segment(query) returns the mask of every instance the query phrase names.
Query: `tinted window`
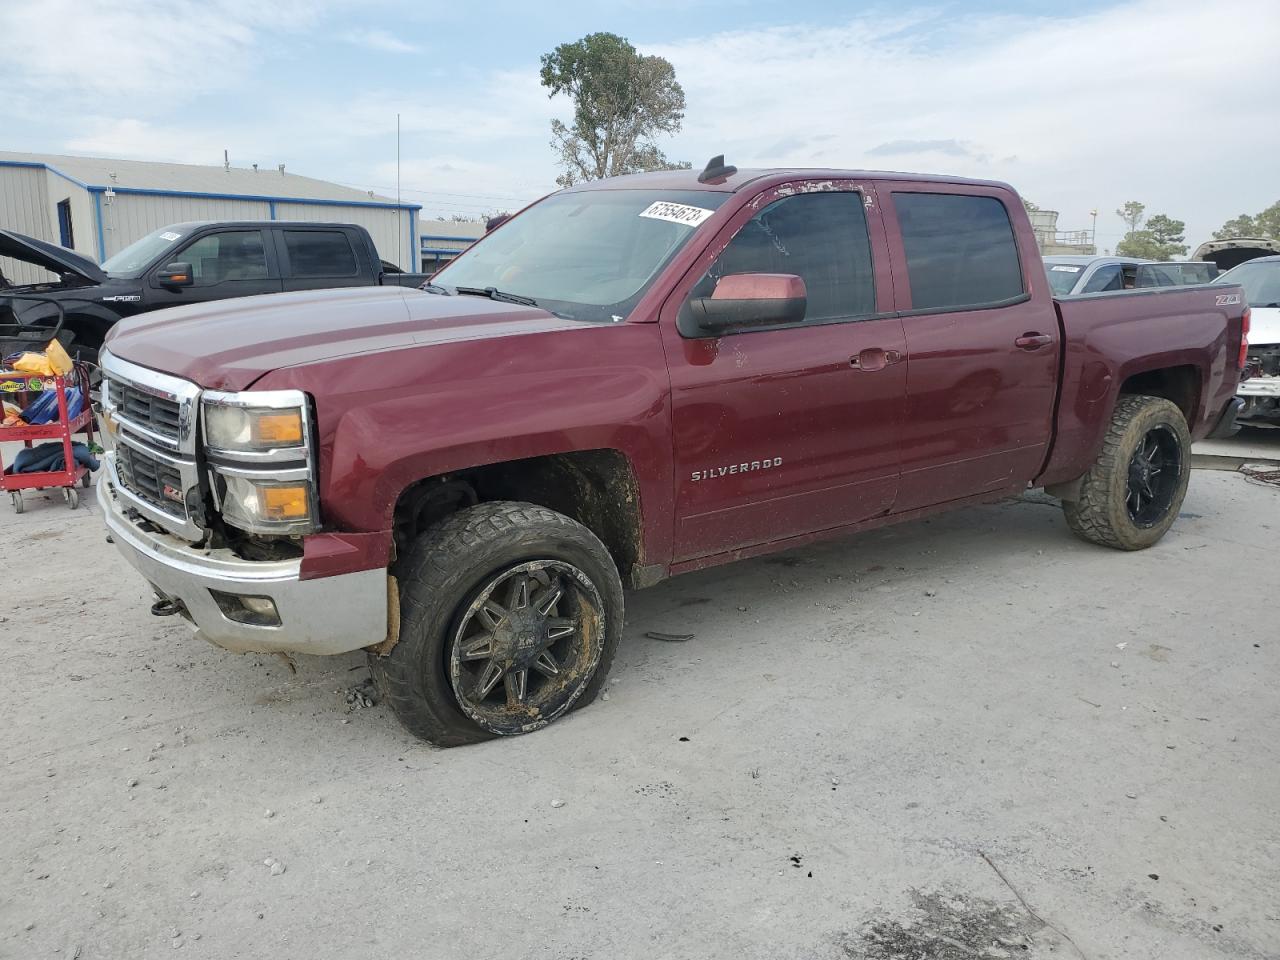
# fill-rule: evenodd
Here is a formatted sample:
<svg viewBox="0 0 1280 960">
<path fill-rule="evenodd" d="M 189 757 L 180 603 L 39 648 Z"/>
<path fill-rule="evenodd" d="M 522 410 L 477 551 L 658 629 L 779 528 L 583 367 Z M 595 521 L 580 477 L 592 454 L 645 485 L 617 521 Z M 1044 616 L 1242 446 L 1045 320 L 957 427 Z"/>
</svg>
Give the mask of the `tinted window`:
<svg viewBox="0 0 1280 960">
<path fill-rule="evenodd" d="M 1119 290 L 1123 289 L 1122 270 L 1121 265 L 1114 264 L 1098 268 L 1086 284 L 1083 293 L 1089 293 Z"/>
<path fill-rule="evenodd" d="M 195 241 L 175 256 L 173 260 L 191 262 L 194 286 L 208 286 L 227 281 L 264 279 L 268 276 L 262 234 L 258 231 L 231 231 L 207 235 Z M 162 261 L 162 267 L 171 261 Z"/>
<path fill-rule="evenodd" d="M 986 305 L 1016 297 L 1024 292 L 1014 235 L 1006 209 L 998 199 L 987 197 L 918 193 L 894 193 L 894 204 L 903 236 L 913 310 Z"/>
<path fill-rule="evenodd" d="M 283 233 L 290 264 L 290 274 L 295 277 L 347 277 L 358 273 L 354 251 L 345 233 L 334 231 L 286 230 Z"/>
<path fill-rule="evenodd" d="M 761 210 L 738 231 L 733 240 L 691 292 L 690 298 L 710 296 L 719 278 L 731 274 L 754 273 L 777 273 L 798 275 L 805 281 L 807 296 L 806 321 L 821 321 L 874 314 L 875 302 L 871 252 L 862 195 L 850 192 L 817 192 L 780 199 Z"/>
<path fill-rule="evenodd" d="M 1056 296 L 1062 296 L 1071 293 L 1081 275 L 1084 268 L 1078 265 L 1054 263 L 1046 260 L 1046 269 L 1051 292 Z"/>
</svg>

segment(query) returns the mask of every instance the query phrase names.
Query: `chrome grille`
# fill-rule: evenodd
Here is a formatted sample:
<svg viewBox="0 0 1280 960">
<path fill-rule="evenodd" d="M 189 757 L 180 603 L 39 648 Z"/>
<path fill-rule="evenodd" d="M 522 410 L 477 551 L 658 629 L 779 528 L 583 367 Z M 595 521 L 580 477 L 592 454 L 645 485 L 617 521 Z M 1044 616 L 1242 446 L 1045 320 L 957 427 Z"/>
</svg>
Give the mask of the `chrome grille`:
<svg viewBox="0 0 1280 960">
<path fill-rule="evenodd" d="M 113 447 L 108 455 L 109 474 L 114 478 L 115 492 L 128 508 L 189 541 L 200 541 L 206 536 L 199 505 L 202 501 L 196 426 L 201 389 L 191 382 L 125 361 L 104 350 L 100 356 L 105 378 L 102 407 L 105 436 Z M 195 515 L 188 510 L 188 504 L 197 504 Z"/>
<path fill-rule="evenodd" d="M 124 486 L 157 508 L 175 517 L 186 520 L 185 504 L 173 498 L 182 496 L 183 482 L 180 470 L 148 454 L 121 443 L 114 450 L 117 474 Z M 171 492 L 174 496 L 167 495 L 166 490 Z"/>
<path fill-rule="evenodd" d="M 108 376 L 108 392 L 111 404 L 116 414 L 137 425 L 177 442 L 180 438 L 181 422 L 181 405 L 177 402 L 145 392 L 119 377 Z"/>
</svg>

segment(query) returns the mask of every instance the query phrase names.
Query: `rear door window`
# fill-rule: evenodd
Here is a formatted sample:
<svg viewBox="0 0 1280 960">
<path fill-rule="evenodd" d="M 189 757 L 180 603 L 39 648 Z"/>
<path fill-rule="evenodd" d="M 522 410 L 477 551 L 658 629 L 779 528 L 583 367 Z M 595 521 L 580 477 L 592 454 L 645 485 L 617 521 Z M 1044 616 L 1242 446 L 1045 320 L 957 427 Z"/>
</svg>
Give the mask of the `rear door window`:
<svg viewBox="0 0 1280 960">
<path fill-rule="evenodd" d="M 1120 264 L 1113 264 L 1099 267 L 1086 283 L 1083 293 L 1105 292 L 1123 289 L 1122 269 Z"/>
<path fill-rule="evenodd" d="M 913 311 L 976 308 L 1000 304 L 1023 295 L 1024 286 L 1013 229 L 1005 206 L 996 198 L 967 195 L 894 192 L 893 200 L 903 239 Z"/>
<path fill-rule="evenodd" d="M 283 236 L 290 266 L 290 275 L 299 278 L 354 277 L 358 272 L 356 257 L 347 235 L 340 231 L 302 230 L 283 230 Z"/>
</svg>

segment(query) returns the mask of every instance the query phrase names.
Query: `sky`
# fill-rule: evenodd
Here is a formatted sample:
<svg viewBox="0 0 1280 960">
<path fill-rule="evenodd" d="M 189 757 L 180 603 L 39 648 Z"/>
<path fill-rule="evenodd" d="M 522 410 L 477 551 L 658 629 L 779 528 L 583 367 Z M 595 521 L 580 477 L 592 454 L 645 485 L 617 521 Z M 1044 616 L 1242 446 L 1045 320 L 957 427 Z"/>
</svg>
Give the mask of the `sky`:
<svg viewBox="0 0 1280 960">
<path fill-rule="evenodd" d="M 226 149 L 234 166 L 257 164 L 395 195 L 397 112 L 401 118 L 401 196 L 424 205 L 424 216 L 475 215 L 521 206 L 555 189 L 556 161 L 548 142 L 550 120 L 571 118 L 564 98 L 549 99 L 537 80 L 540 55 L 594 31 L 611 31 L 671 61 L 688 98 L 683 130 L 659 144 L 669 157 L 702 166 L 714 153 L 739 166 L 824 166 L 977 176 L 1007 181 L 1039 206 L 1060 211 L 1059 229 L 1089 229 L 1096 208 L 1098 247 L 1112 249 L 1125 230 L 1114 210 L 1129 199 L 1184 221 L 1192 248 L 1231 216 L 1259 211 L 1280 199 L 1280 0 L 1081 0 L 1070 5 L 1029 0 L 869 3 L 636 0 L 416 4 L 314 0 L 8 0 L 0 5 L 0 36 L 7 38 L 0 64 L 0 149 L 217 164 Z"/>
</svg>

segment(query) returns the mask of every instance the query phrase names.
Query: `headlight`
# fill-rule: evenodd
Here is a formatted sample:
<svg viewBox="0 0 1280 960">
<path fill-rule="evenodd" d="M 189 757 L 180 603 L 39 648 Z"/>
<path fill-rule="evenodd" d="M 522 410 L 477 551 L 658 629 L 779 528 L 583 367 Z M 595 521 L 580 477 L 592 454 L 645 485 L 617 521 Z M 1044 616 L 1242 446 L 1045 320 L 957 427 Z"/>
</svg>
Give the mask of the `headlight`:
<svg viewBox="0 0 1280 960">
<path fill-rule="evenodd" d="M 203 407 L 206 445 L 213 450 L 256 453 L 305 447 L 307 438 L 305 417 L 306 397 L 299 391 L 272 391 L 258 394 L 206 394 Z"/>
<path fill-rule="evenodd" d="M 248 391 L 241 393 L 204 392 L 202 406 L 204 441 L 218 504 L 226 523 L 247 532 L 290 535 L 309 533 L 317 529 L 319 520 L 315 492 L 315 469 L 308 398 L 302 391 Z"/>
<path fill-rule="evenodd" d="M 310 532 L 314 527 L 312 484 L 308 479 L 284 480 L 273 478 L 256 478 L 220 472 L 219 477 L 224 485 L 222 493 L 222 512 L 226 522 L 241 529 L 254 532 L 288 534 Z"/>
</svg>

